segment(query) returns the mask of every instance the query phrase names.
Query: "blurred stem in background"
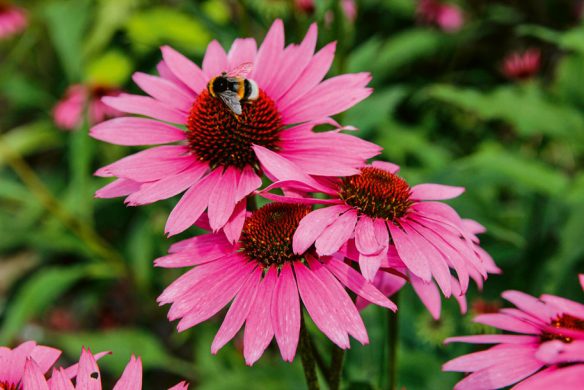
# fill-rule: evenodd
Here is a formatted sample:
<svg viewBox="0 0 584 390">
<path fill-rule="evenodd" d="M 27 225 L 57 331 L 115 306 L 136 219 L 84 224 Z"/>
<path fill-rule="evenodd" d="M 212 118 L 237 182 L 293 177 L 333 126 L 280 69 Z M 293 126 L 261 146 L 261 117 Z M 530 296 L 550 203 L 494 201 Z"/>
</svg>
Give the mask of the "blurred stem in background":
<svg viewBox="0 0 584 390">
<path fill-rule="evenodd" d="M 399 338 L 399 316 L 398 318 L 399 311 L 393 312 L 388 310 L 388 372 L 389 378 L 388 389 L 393 390 L 397 390 L 397 357 Z M 399 292 L 393 296 L 393 300 L 397 306 L 399 303 Z"/>
<path fill-rule="evenodd" d="M 305 324 L 304 316 L 302 313 L 301 318 L 300 343 L 300 352 L 302 364 L 307 385 L 309 390 L 319 390 L 320 388 L 316 371 L 316 367 L 314 353 L 314 348 L 309 334 Z"/>
<path fill-rule="evenodd" d="M 340 387 L 343 369 L 345 350 L 340 348 L 333 344 L 332 349 L 331 365 L 329 379 L 328 383 L 331 390 L 338 390 Z"/>
<path fill-rule="evenodd" d="M 127 270 L 125 263 L 121 255 L 98 235 L 96 231 L 82 219 L 70 214 L 43 183 L 38 176 L 26 161 L 16 152 L 9 147 L 2 137 L 0 137 L 0 152 L 5 158 L 7 163 L 19 177 L 25 185 L 46 209 L 49 212 L 67 228 L 69 229 L 85 243 L 92 252 L 110 265 L 113 274 L 121 276 L 125 275 Z"/>
</svg>

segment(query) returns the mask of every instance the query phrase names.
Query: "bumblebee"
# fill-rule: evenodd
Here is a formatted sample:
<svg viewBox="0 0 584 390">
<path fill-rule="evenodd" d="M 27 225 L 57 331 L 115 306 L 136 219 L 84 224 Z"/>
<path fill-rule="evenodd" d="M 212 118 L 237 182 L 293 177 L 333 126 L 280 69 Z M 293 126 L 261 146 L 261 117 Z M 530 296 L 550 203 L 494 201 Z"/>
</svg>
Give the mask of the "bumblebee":
<svg viewBox="0 0 584 390">
<path fill-rule="evenodd" d="M 253 68 L 251 63 L 244 63 L 228 73 L 224 72 L 219 76 L 212 78 L 208 84 L 207 88 L 212 97 L 216 98 L 220 98 L 223 102 L 235 115 L 242 115 L 242 108 L 241 103 L 243 102 L 256 100 L 259 96 L 259 89 L 256 82 L 250 79 L 244 77 L 250 73 Z"/>
</svg>

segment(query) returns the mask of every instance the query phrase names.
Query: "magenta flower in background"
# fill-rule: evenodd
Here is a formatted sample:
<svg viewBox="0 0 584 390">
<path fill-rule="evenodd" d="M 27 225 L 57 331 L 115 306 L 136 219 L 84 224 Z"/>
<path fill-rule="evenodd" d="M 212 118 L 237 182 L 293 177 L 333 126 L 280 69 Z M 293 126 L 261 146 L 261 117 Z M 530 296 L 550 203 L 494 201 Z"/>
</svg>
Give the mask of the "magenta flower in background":
<svg viewBox="0 0 584 390">
<path fill-rule="evenodd" d="M 444 3 L 437 0 L 419 0 L 417 8 L 417 13 L 418 17 L 423 23 L 435 25 L 443 31 L 451 33 L 459 31 L 464 25 L 464 16 L 462 10 L 457 5 Z"/>
<path fill-rule="evenodd" d="M 90 86 L 79 84 L 69 86 L 64 97 L 57 103 L 53 110 L 53 116 L 55 124 L 59 127 L 66 130 L 77 130 L 83 123 L 85 110 L 88 109 L 88 119 L 91 126 L 110 118 L 121 116 L 121 112 L 104 104 L 100 99 L 105 96 L 118 96 L 121 91 L 117 89 L 103 86 Z"/>
<path fill-rule="evenodd" d="M 272 26 L 260 48 L 253 39 L 236 39 L 228 53 L 215 41 L 209 43 L 202 69 L 169 47 L 162 47 L 163 59 L 159 66 L 160 77 L 136 73 L 133 80 L 152 97 L 129 95 L 103 98 L 105 103 L 116 109 L 153 118 L 124 117 L 105 122 L 91 129 L 91 135 L 98 139 L 122 145 L 148 145 L 179 142 L 178 145 L 155 147 L 122 159 L 99 170 L 96 175 L 119 178 L 97 192 L 96 196 L 105 198 L 129 195 L 126 199 L 128 205 L 142 205 L 165 199 L 187 190 L 170 215 L 165 232 L 172 236 L 188 229 L 207 208 L 210 224 L 214 232 L 226 226 L 231 241 L 237 240 L 241 229 L 233 228 L 234 224 L 239 226 L 245 211 L 245 197 L 261 186 L 261 173 L 281 169 L 258 155 L 258 147 L 279 157 L 286 162 L 294 162 L 310 175 L 332 176 L 353 174 L 363 161 L 379 153 L 380 147 L 352 136 L 333 131 L 314 133 L 311 128 L 317 123 L 331 122 L 330 117 L 349 108 L 368 96 L 372 90 L 366 87 L 371 77 L 366 73 L 341 75 L 322 82 L 334 58 L 335 43 L 330 44 L 314 54 L 317 36 L 316 25 L 312 25 L 302 43 L 285 47 L 283 23 L 278 19 Z M 259 98 L 242 104 L 243 112 L 237 117 L 220 99 L 212 97 L 207 88 L 210 79 L 247 63 L 254 63 L 253 70 L 249 76 L 259 87 Z M 185 131 L 170 125 L 166 121 L 187 127 Z"/>
<path fill-rule="evenodd" d="M 4 39 L 19 33 L 23 31 L 27 27 L 28 23 L 26 12 L 21 8 L 8 4 L 0 3 L 0 39 Z"/>
<path fill-rule="evenodd" d="M 168 316 L 170 320 L 180 319 L 177 328 L 181 332 L 210 318 L 233 300 L 222 324 L 211 346 L 211 351 L 215 353 L 235 336 L 244 323 L 244 356 L 249 366 L 258 360 L 275 336 L 283 360 L 291 362 L 295 357 L 301 326 L 301 301 L 317 327 L 340 348 L 349 349 L 349 334 L 363 344 L 368 343 L 368 335 L 360 315 L 345 288 L 373 303 L 393 310 L 397 309 L 395 305 L 347 264 L 333 257 L 320 257 L 311 249 L 300 252 L 292 251 L 292 238 L 300 220 L 310 212 L 310 206 L 282 203 L 271 203 L 254 212 L 247 218 L 239 241 L 232 245 L 222 233 L 211 233 L 181 241 L 170 248 L 170 254 L 155 261 L 156 266 L 170 268 L 195 266 L 171 284 L 158 299 L 159 304 L 172 304 Z"/>
<path fill-rule="evenodd" d="M 25 364 L 27 359 L 35 362 L 42 375 L 49 370 L 61 355 L 61 351 L 50 347 L 38 345 L 32 341 L 28 341 L 13 349 L 5 347 L 0 347 L 0 389 L 7 390 L 16 390 L 21 388 Z"/>
<path fill-rule="evenodd" d="M 501 309 L 498 313 L 475 316 L 475 322 L 495 327 L 515 334 L 502 334 L 467 336 L 448 338 L 445 343 L 458 342 L 481 344 L 498 344 L 487 350 L 462 356 L 446 363 L 442 368 L 446 371 L 458 371 L 471 373 L 454 387 L 459 390 L 468 389 L 474 390 L 502 388 L 516 384 L 512 389 L 555 389 L 570 390 L 581 389 L 584 376 L 584 305 L 561 297 L 550 295 L 542 295 L 539 299 L 517 291 L 506 291 L 501 296 L 516 306 L 516 308 Z M 580 275 L 580 283 L 584 289 L 584 275 Z"/>
<path fill-rule="evenodd" d="M 537 49 L 529 49 L 522 53 L 515 52 L 507 56 L 504 60 L 502 67 L 503 74 L 508 78 L 514 80 L 525 80 L 533 78 L 539 71 L 541 66 L 541 52 Z"/>
<path fill-rule="evenodd" d="M 397 175 L 398 165 L 377 161 L 371 165 L 363 167 L 359 174 L 339 179 L 317 181 L 306 177 L 297 166 L 273 173 L 280 181 L 267 188 L 262 194 L 266 198 L 306 204 L 323 204 L 327 206 L 314 211 L 302 219 L 293 239 L 293 248 L 296 253 L 302 253 L 314 244 L 318 255 L 329 256 L 341 251 L 343 255 L 358 261 L 362 273 L 368 281 L 373 281 L 380 267 L 401 271 L 407 277 L 432 313 L 438 317 L 440 309 L 435 282 L 446 297 L 463 295 L 466 291 L 471 277 L 480 285 L 489 272 L 498 270 L 488 255 L 478 247 L 479 241 L 473 231 L 479 227 L 462 220 L 451 206 L 435 201 L 455 198 L 463 192 L 464 188 L 433 184 L 422 184 L 410 187 L 406 181 Z M 283 197 L 266 192 L 274 188 L 282 188 L 287 191 L 322 192 L 331 199 L 300 197 L 294 194 Z M 451 275 L 450 268 L 456 272 L 457 278 Z"/>
</svg>

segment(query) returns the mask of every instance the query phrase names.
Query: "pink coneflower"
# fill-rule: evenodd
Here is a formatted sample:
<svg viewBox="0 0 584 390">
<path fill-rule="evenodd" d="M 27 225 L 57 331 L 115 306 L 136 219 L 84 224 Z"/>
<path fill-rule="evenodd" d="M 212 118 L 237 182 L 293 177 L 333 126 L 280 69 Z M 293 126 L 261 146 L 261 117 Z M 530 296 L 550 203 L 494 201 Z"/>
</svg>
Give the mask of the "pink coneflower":
<svg viewBox="0 0 584 390">
<path fill-rule="evenodd" d="M 542 295 L 539 299 L 517 291 L 506 291 L 501 296 L 514 304 L 517 308 L 501 309 L 497 314 L 485 314 L 475 317 L 475 322 L 495 327 L 516 334 L 502 334 L 467 336 L 448 338 L 445 343 L 460 342 L 480 344 L 498 344 L 487 350 L 462 356 L 446 363 L 442 368 L 446 371 L 458 371 L 472 373 L 456 385 L 455 389 L 495 389 L 509 386 L 518 383 L 513 389 L 581 389 L 584 370 L 584 305 L 564 298 L 550 295 Z M 580 275 L 580 281 L 584 289 L 584 275 Z"/>
<path fill-rule="evenodd" d="M 361 169 L 359 174 L 335 180 L 307 180 L 298 168 L 272 173 L 281 181 L 269 187 L 265 191 L 280 187 L 286 190 L 302 190 L 308 192 L 323 192 L 331 199 L 300 198 L 295 195 L 281 196 L 264 192 L 263 196 L 269 199 L 311 204 L 323 204 L 327 206 L 312 212 L 302 219 L 294 236 L 293 245 L 295 253 L 302 253 L 313 245 L 321 256 L 335 255 L 345 244 L 344 255 L 359 261 L 360 270 L 367 280 L 373 280 L 379 268 L 403 269 L 417 292 L 424 290 L 426 296 L 436 289 L 435 281 L 445 296 L 460 295 L 466 292 L 470 276 L 479 284 L 486 278 L 489 266 L 486 252 L 478 248 L 478 239 L 469 225 L 448 205 L 435 201 L 455 198 L 463 192 L 464 188 L 432 184 L 422 184 L 412 187 L 396 173 L 400 168 L 393 164 L 378 161 Z M 457 272 L 458 280 L 451 275 L 450 268 Z M 395 249 L 395 254 L 389 251 Z"/>
<path fill-rule="evenodd" d="M 121 116 L 121 112 L 104 104 L 101 100 L 103 96 L 118 96 L 121 91 L 115 88 L 95 85 L 89 86 L 87 85 L 77 84 L 69 87 L 66 92 L 65 96 L 58 102 L 54 108 L 53 113 L 55 124 L 61 128 L 67 130 L 74 130 L 79 128 L 83 123 L 85 110 L 88 109 L 88 116 L 89 124 L 92 125 L 102 122 L 106 119 Z"/>
<path fill-rule="evenodd" d="M 11 350 L 5 347 L 0 347 L 0 389 L 7 390 L 16 390 L 21 388 L 25 364 L 28 358 L 37 364 L 39 371 L 43 374 L 49 370 L 61 355 L 61 351 L 53 348 L 39 345 L 32 341 L 28 341 Z"/>
<path fill-rule="evenodd" d="M 464 18 L 463 13 L 457 5 L 443 3 L 437 0 L 419 0 L 417 8 L 417 13 L 418 17 L 422 22 L 435 25 L 443 31 L 451 33 L 459 31 L 464 26 Z"/>
<path fill-rule="evenodd" d="M 530 79 L 538 73 L 541 65 L 541 52 L 537 49 L 529 49 L 522 53 L 513 53 L 506 57 L 502 66 L 502 72 L 507 78 L 515 80 L 525 80 Z"/>
<path fill-rule="evenodd" d="M 137 73 L 134 78 L 138 85 L 153 97 L 125 95 L 115 98 L 104 98 L 104 102 L 112 107 L 126 112 L 148 116 L 156 119 L 128 117 L 111 120 L 94 127 L 90 133 L 96 138 L 121 145 L 146 145 L 179 142 L 179 145 L 155 147 L 123 159 L 99 170 L 96 175 L 119 178 L 96 193 L 98 197 L 113 197 L 129 195 L 125 202 L 131 205 L 143 205 L 173 196 L 187 190 L 167 220 L 166 232 L 172 236 L 189 228 L 207 208 L 211 226 L 215 231 L 243 217 L 245 197 L 261 186 L 261 172 L 284 169 L 258 157 L 258 148 L 280 156 L 284 165 L 293 161 L 310 175 L 331 176 L 353 174 L 364 160 L 378 153 L 381 148 L 356 137 L 332 131 L 315 133 L 311 130 L 315 123 L 330 122 L 329 117 L 347 109 L 367 97 L 372 92 L 366 86 L 371 77 L 366 73 L 341 75 L 322 82 L 334 58 L 335 43 L 329 44 L 313 55 L 317 37 L 316 25 L 311 26 L 303 42 L 298 45 L 284 46 L 284 27 L 278 19 L 272 26 L 260 48 L 256 51 L 256 42 L 252 39 L 236 39 L 228 53 L 215 41 L 211 42 L 204 57 L 202 69 L 169 47 L 162 47 L 164 61 L 159 66 L 160 77 Z M 212 96 L 207 87 L 210 79 L 248 63 L 254 63 L 249 77 L 259 85 L 258 100 L 242 103 L 242 115 L 236 115 L 218 98 Z M 186 131 L 165 123 L 170 122 L 185 126 Z M 237 230 L 230 240 L 236 241 L 238 234 Z"/>
<path fill-rule="evenodd" d="M 301 301 L 318 328 L 341 349 L 349 348 L 349 334 L 363 344 L 368 343 L 368 335 L 362 320 L 345 287 L 369 301 L 395 311 L 397 307 L 347 264 L 332 257 L 319 257 L 312 249 L 298 253 L 292 250 L 292 238 L 300 220 L 310 212 L 310 206 L 281 203 L 271 203 L 252 213 L 245 221 L 240 241 L 230 244 L 222 233 L 212 233 L 188 239 L 173 245 L 169 255 L 156 260 L 155 265 L 168 268 L 196 266 L 169 286 L 157 300 L 162 304 L 172 303 L 168 316 L 170 320 L 180 319 L 177 328 L 182 331 L 205 321 L 233 301 L 211 346 L 211 352 L 215 353 L 236 335 L 245 322 L 244 339 L 244 355 L 246 363 L 250 365 L 257 361 L 275 336 L 283 359 L 290 362 L 294 359 L 298 343 L 301 323 Z"/>
<path fill-rule="evenodd" d="M 4 39 L 21 32 L 25 29 L 28 23 L 26 13 L 23 9 L 6 3 L 0 2 L 0 39 Z"/>
</svg>

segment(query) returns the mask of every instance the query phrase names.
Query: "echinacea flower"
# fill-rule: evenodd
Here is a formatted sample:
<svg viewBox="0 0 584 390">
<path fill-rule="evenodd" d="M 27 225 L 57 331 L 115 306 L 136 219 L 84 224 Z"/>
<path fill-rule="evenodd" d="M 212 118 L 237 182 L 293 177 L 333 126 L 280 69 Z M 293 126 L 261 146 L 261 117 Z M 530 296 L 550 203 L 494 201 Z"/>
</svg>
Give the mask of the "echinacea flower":
<svg viewBox="0 0 584 390">
<path fill-rule="evenodd" d="M 473 231 L 480 225 L 463 221 L 452 207 L 438 201 L 457 197 L 463 192 L 464 188 L 433 184 L 422 184 L 412 187 L 397 174 L 399 167 L 394 164 L 378 161 L 362 168 L 358 174 L 338 179 L 316 180 L 303 176 L 299 168 L 273 173 L 281 181 L 269 186 L 262 194 L 265 198 L 305 204 L 322 204 L 326 206 L 313 211 L 303 218 L 293 238 L 294 253 L 302 253 L 314 245 L 318 254 L 322 256 L 331 256 L 342 250 L 343 255 L 358 261 L 362 273 L 367 280 L 373 281 L 380 267 L 397 270 L 407 277 L 433 315 L 440 312 L 440 299 L 435 282 L 446 297 L 453 295 L 459 297 L 466 292 L 471 277 L 481 286 L 490 269 L 494 272 L 492 260 L 478 245 L 478 239 Z M 268 193 L 272 188 L 282 188 L 288 191 L 320 192 L 327 195 L 329 199 L 301 197 L 294 193 L 283 196 Z M 451 274 L 451 268 L 457 273 L 457 279 Z"/>
<path fill-rule="evenodd" d="M 417 15 L 422 22 L 435 25 L 443 31 L 450 33 L 458 32 L 464 25 L 464 17 L 462 12 L 458 6 L 454 4 L 443 3 L 437 0 L 419 0 L 417 8 Z"/>
<path fill-rule="evenodd" d="M 19 33 L 25 29 L 28 23 L 26 13 L 23 9 L 0 1 L 0 39 L 7 38 L 14 35 Z"/>
<path fill-rule="evenodd" d="M 27 341 L 12 349 L 5 347 L 0 347 L 0 389 L 5 390 L 16 390 L 21 388 L 25 367 L 27 359 L 35 362 L 42 375 L 49 370 L 58 359 L 62 352 L 50 347 L 38 345 L 32 341 Z"/>
<path fill-rule="evenodd" d="M 115 88 L 97 85 L 90 85 L 76 84 L 69 87 L 66 92 L 64 97 L 56 104 L 53 110 L 53 116 L 55 124 L 59 127 L 66 130 L 74 130 L 79 128 L 83 123 L 85 110 L 87 110 L 89 125 L 95 125 L 107 119 L 122 116 L 121 112 L 104 104 L 101 100 L 103 96 L 118 96 L 121 91 Z"/>
<path fill-rule="evenodd" d="M 503 74 L 508 78 L 514 80 L 525 80 L 530 79 L 538 73 L 541 65 L 541 52 L 537 49 L 529 49 L 522 53 L 513 53 L 507 56 L 504 60 L 502 68 Z"/>
<path fill-rule="evenodd" d="M 368 343 L 368 335 L 360 315 L 345 288 L 375 304 L 394 310 L 396 306 L 357 272 L 342 261 L 331 257 L 319 257 L 312 249 L 296 253 L 292 248 L 292 238 L 300 220 L 310 212 L 310 206 L 272 202 L 253 212 L 245 221 L 240 240 L 232 245 L 222 233 L 211 233 L 184 240 L 170 247 L 170 254 L 155 261 L 156 266 L 169 268 L 194 267 L 168 286 L 158 299 L 159 304 L 172 304 L 168 314 L 170 320 L 180 319 L 177 328 L 181 332 L 210 318 L 233 300 L 211 347 L 214 354 L 235 336 L 244 323 L 244 355 L 246 363 L 250 365 L 257 361 L 275 336 L 283 360 L 291 362 L 295 357 L 301 326 L 301 301 L 318 328 L 340 348 L 349 349 L 349 334 L 363 344 Z"/>
<path fill-rule="evenodd" d="M 129 95 L 103 98 L 105 104 L 125 112 L 147 116 L 155 119 L 132 117 L 117 118 L 103 123 L 91 129 L 91 135 L 97 139 L 123 145 L 151 145 L 175 142 L 180 144 L 154 147 L 125 158 L 100 169 L 96 175 L 119 178 L 97 192 L 96 196 L 105 198 L 129 195 L 126 199 L 128 205 L 142 205 L 165 199 L 187 190 L 170 215 L 165 229 L 167 234 L 175 235 L 189 228 L 207 208 L 212 229 L 216 231 L 240 219 L 245 211 L 245 197 L 261 186 L 261 172 L 285 169 L 272 164 L 274 154 L 286 162 L 294 162 L 310 175 L 331 176 L 353 174 L 363 161 L 379 153 L 380 147 L 355 137 L 334 131 L 312 132 L 315 123 L 331 122 L 330 117 L 356 104 L 372 92 L 366 86 L 371 77 L 366 73 L 341 75 L 322 81 L 330 67 L 334 56 L 335 44 L 329 44 L 313 55 L 317 37 L 316 25 L 311 26 L 304 40 L 298 45 L 284 46 L 284 27 L 278 19 L 272 26 L 260 48 L 253 39 L 237 39 L 227 54 L 217 41 L 210 42 L 204 58 L 202 69 L 168 46 L 162 48 L 163 61 L 159 65 L 159 77 L 136 72 L 133 80 L 152 97 Z M 218 98 L 211 95 L 207 87 L 210 79 L 249 63 L 254 65 L 248 77 L 259 85 L 259 97 L 254 101 L 242 102 L 242 115 L 236 115 Z M 237 241 L 240 230 L 229 228 L 231 241 Z M 186 127 L 185 131 L 166 122 Z"/>
<path fill-rule="evenodd" d="M 44 374 L 45 370 L 41 367 L 37 361 L 31 358 L 27 359 L 24 368 L 24 372 L 22 390 L 100 390 L 102 387 L 100 371 L 95 358 L 88 349 L 83 348 L 79 362 L 72 369 L 54 368 L 51 377 L 47 380 Z M 122 375 L 113 388 L 113 390 L 140 390 L 142 387 L 142 364 L 141 359 L 132 356 L 129 362 L 126 366 Z M 168 390 L 187 390 L 188 386 L 184 381 Z M 73 385 L 72 378 L 75 378 L 75 385 Z"/>
<path fill-rule="evenodd" d="M 573 390 L 582 388 L 584 371 L 584 305 L 561 297 L 550 295 L 542 295 L 539 299 L 518 291 L 506 291 L 501 296 L 517 307 L 501 309 L 498 313 L 478 315 L 474 321 L 515 334 L 500 334 L 467 336 L 448 338 L 445 343 L 460 342 L 478 344 L 497 344 L 487 350 L 462 356 L 447 362 L 442 369 L 448 371 L 471 372 L 454 387 L 458 390 L 470 389 L 475 390 L 501 388 L 517 384 L 512 388 L 516 390 L 551 389 Z M 584 290 L 584 275 L 580 275 L 580 282 Z"/>
</svg>

